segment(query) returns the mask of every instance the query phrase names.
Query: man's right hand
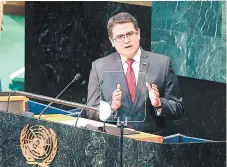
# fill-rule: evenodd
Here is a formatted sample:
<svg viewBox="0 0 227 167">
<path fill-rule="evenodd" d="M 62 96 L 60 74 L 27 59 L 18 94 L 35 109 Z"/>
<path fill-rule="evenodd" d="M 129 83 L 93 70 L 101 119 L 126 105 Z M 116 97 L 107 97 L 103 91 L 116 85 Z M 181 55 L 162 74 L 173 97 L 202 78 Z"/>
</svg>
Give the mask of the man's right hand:
<svg viewBox="0 0 227 167">
<path fill-rule="evenodd" d="M 122 92 L 120 88 L 120 84 L 117 84 L 117 88 L 113 91 L 112 98 L 112 102 L 111 107 L 113 111 L 114 111 L 118 110 L 121 106 L 122 94 Z"/>
</svg>

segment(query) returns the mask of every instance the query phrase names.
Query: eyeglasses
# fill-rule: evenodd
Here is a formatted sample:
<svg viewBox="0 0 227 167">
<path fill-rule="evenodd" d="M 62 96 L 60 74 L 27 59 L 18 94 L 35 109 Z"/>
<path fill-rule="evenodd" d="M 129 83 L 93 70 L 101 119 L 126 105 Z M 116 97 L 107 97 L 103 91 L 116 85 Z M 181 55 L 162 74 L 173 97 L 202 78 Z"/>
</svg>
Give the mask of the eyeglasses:
<svg viewBox="0 0 227 167">
<path fill-rule="evenodd" d="M 126 35 L 122 34 L 118 35 L 114 38 L 112 39 L 120 43 L 124 41 L 125 37 L 126 37 L 131 40 L 132 39 L 138 34 L 138 30 L 137 32 L 132 31 L 125 34 Z"/>
</svg>

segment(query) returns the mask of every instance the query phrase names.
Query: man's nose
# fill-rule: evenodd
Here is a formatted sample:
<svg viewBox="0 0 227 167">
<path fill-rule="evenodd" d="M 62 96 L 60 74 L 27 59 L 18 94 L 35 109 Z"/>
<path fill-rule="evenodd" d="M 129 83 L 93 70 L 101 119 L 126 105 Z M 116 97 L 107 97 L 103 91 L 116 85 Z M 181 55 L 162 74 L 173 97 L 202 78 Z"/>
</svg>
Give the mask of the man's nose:
<svg viewBox="0 0 227 167">
<path fill-rule="evenodd" d="M 124 43 L 128 43 L 130 40 L 127 36 L 126 34 L 124 37 Z"/>
</svg>

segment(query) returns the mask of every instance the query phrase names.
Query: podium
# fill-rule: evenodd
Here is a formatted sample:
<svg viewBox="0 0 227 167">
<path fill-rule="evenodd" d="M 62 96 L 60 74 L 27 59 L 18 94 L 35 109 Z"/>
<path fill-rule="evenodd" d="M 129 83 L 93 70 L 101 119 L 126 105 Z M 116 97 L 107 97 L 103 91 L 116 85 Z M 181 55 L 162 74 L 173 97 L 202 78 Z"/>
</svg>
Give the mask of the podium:
<svg viewBox="0 0 227 167">
<path fill-rule="evenodd" d="M 87 123 L 96 125 L 101 124 L 101 122 L 89 120 L 82 118 L 78 121 L 79 127 L 72 126 L 76 119 L 77 118 L 59 114 L 53 114 L 43 115 L 40 119 L 27 117 L 17 113 L 8 113 L 5 111 L 0 111 L 0 166 L 7 167 L 30 167 L 34 165 L 44 167 L 43 162 L 46 162 L 46 166 L 57 167 L 119 167 L 119 136 L 87 129 L 82 126 Z M 192 166 L 199 167 L 222 167 L 226 166 L 226 141 L 211 141 L 207 140 L 193 141 L 184 141 L 175 136 L 166 138 L 163 143 L 159 141 L 149 141 L 148 138 L 156 137 L 160 139 L 164 139 L 162 137 L 150 134 L 140 133 L 137 137 L 133 136 L 124 136 L 123 157 L 123 165 L 129 167 L 163 167 L 167 166 L 192 167 Z M 28 142 L 36 133 L 37 137 L 47 138 L 49 134 L 45 133 L 41 136 L 38 132 L 37 135 L 35 127 L 39 127 L 38 131 L 43 129 L 41 128 L 52 129 L 50 131 L 52 139 L 52 147 L 54 151 L 48 152 L 33 152 L 37 157 L 46 156 L 45 158 L 37 160 L 37 162 L 30 161 L 28 153 L 23 153 L 22 148 L 29 149 L 34 147 L 34 151 L 40 149 L 49 147 L 48 141 L 45 146 L 42 142 L 35 144 L 26 146 L 20 141 Z M 22 135 L 32 127 L 34 127 L 30 132 L 30 137 L 27 138 Z M 65 101 L 61 101 L 61 103 L 65 103 Z M 23 155 L 26 154 L 27 158 Z"/>
</svg>

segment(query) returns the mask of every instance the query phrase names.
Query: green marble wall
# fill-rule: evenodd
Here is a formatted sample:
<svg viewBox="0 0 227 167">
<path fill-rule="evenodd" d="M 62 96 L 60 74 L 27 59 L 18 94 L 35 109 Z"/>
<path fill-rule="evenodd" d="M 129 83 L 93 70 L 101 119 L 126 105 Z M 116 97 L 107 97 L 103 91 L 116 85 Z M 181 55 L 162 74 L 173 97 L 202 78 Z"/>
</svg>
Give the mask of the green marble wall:
<svg viewBox="0 0 227 167">
<path fill-rule="evenodd" d="M 171 57 L 172 63 L 177 75 L 213 81 L 226 83 L 226 15 L 225 17 L 226 9 L 226 2 L 216 1 L 183 1 L 179 2 L 152 2 L 152 18 L 151 49 L 153 52 L 163 54 Z"/>
</svg>

